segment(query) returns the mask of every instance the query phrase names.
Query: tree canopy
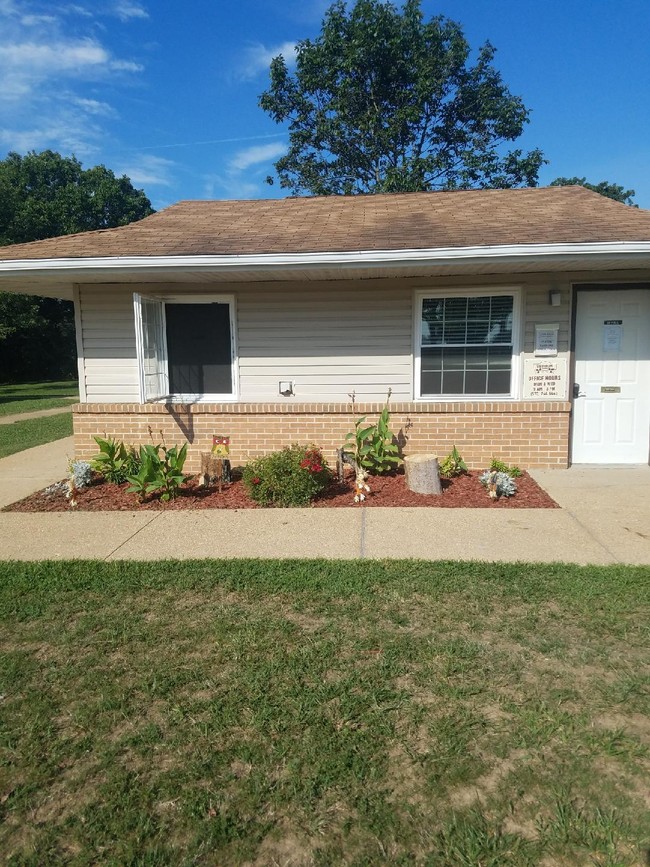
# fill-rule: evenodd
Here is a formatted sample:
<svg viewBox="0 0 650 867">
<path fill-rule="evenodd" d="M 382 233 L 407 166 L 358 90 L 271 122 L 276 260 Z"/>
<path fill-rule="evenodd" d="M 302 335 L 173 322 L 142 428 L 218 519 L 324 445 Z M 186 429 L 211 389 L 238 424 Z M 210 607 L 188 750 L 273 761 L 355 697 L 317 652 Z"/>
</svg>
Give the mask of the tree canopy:
<svg viewBox="0 0 650 867">
<path fill-rule="evenodd" d="M 570 178 L 563 177 L 559 177 L 552 181 L 550 186 L 556 186 L 579 185 L 612 199 L 634 207 L 639 207 L 632 201 L 636 190 L 625 190 L 623 186 L 605 181 L 595 184 L 587 182 L 586 177 L 579 177 L 575 176 Z"/>
<path fill-rule="evenodd" d="M 24 156 L 11 152 L 0 164 L 0 246 L 31 241 L 78 232 L 124 225 L 153 213 L 151 204 L 143 191 L 135 189 L 126 176 L 116 177 L 112 171 L 101 165 L 85 170 L 75 157 L 64 157 L 48 149 L 40 153 L 31 152 Z M 0 380 L 15 381 L 76 375 L 75 362 L 76 352 L 72 303 L 66 301 L 0 292 Z"/>
<path fill-rule="evenodd" d="M 326 13 L 319 37 L 298 42 L 295 74 L 291 73 L 282 54 L 271 60 L 271 87 L 260 96 L 260 107 L 278 123 L 289 123 L 289 151 L 274 164 L 281 186 L 297 194 L 305 192 L 318 195 L 537 185 L 538 170 L 544 161 L 542 151 L 505 150 L 503 144 L 517 140 L 530 116 L 520 97 L 512 95 L 493 65 L 495 49 L 488 41 L 477 51 L 475 63 L 460 24 L 440 16 L 424 21 L 419 0 L 406 0 L 402 9 L 381 0 L 358 0 L 348 12 L 344 0 L 337 0 Z"/>
<path fill-rule="evenodd" d="M 136 190 L 126 176 L 116 177 L 112 171 L 101 165 L 85 170 L 75 157 L 64 157 L 53 151 L 47 150 L 40 153 L 31 152 L 24 156 L 11 152 L 0 164 L 0 245 L 25 242 L 90 230 L 108 228 L 126 224 L 143 218 L 153 212 L 150 202 L 142 190 Z"/>
</svg>

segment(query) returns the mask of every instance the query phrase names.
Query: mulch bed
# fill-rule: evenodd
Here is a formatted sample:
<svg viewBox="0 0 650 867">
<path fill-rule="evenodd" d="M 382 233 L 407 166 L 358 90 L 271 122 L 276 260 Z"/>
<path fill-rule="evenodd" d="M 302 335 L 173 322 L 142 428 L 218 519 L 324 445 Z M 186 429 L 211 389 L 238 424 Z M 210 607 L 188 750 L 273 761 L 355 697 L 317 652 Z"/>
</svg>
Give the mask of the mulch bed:
<svg viewBox="0 0 650 867">
<path fill-rule="evenodd" d="M 516 509 L 521 508 L 559 508 L 549 495 L 525 472 L 516 481 L 518 491 L 514 497 L 491 500 L 478 481 L 478 473 L 471 472 L 453 479 L 442 481 L 443 494 L 439 496 L 416 494 L 406 488 L 403 469 L 385 476 L 371 477 L 368 482 L 372 490 L 363 504 L 353 504 L 353 476 L 342 482 L 334 480 L 328 490 L 312 505 L 316 508 L 349 507 L 407 507 Z M 241 479 L 235 476 L 232 484 L 224 485 L 222 491 L 198 487 L 196 479 L 192 479 L 183 486 L 176 500 L 164 504 L 155 496 L 148 497 L 141 505 L 133 493 L 126 493 L 127 483 L 119 486 L 106 483 L 96 474 L 90 487 L 77 493 L 77 511 L 130 511 L 153 510 L 234 509 L 262 508 L 249 499 Z M 51 486 L 6 507 L 2 511 L 19 512 L 47 512 L 70 511 L 70 505 L 63 489 Z"/>
</svg>

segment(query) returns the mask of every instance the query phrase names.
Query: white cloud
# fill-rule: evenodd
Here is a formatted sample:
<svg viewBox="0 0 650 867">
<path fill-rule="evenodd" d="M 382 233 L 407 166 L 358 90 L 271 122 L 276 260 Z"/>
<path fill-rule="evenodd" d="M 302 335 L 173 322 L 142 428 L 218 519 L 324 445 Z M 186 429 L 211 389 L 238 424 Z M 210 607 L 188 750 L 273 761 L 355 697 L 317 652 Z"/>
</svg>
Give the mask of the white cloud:
<svg viewBox="0 0 650 867">
<path fill-rule="evenodd" d="M 171 186 L 173 182 L 172 170 L 175 165 L 174 161 L 152 155 L 143 155 L 116 170 L 116 174 L 126 174 L 136 186 L 152 185 L 165 186 Z"/>
<path fill-rule="evenodd" d="M 134 19 L 144 19 L 149 18 L 149 14 L 143 7 L 136 3 L 126 0 L 122 0 L 122 2 L 118 2 L 114 9 L 114 14 L 123 21 L 128 21 Z"/>
<path fill-rule="evenodd" d="M 32 149 L 49 148 L 88 156 L 97 153 L 106 135 L 105 123 L 118 115 L 109 103 L 97 97 L 96 86 L 109 81 L 115 83 L 142 71 L 143 67 L 133 59 L 123 57 L 108 47 L 98 33 L 94 16 L 81 4 L 51 5 L 45 15 L 41 14 L 42 4 L 27 0 L 21 0 L 19 11 L 14 0 L 0 0 L 0 141 L 10 148 L 22 152 Z M 133 0 L 118 0 L 115 8 L 131 9 L 130 17 L 141 14 L 134 10 L 145 11 Z"/>
<path fill-rule="evenodd" d="M 238 71 L 239 77 L 245 80 L 251 80 L 261 73 L 268 71 L 273 58 L 281 54 L 289 67 L 295 63 L 296 55 L 296 43 L 289 41 L 274 47 L 268 47 L 260 43 L 251 44 L 246 48 Z"/>
<path fill-rule="evenodd" d="M 237 153 L 230 161 L 229 168 L 234 171 L 243 171 L 254 165 L 262 163 L 268 162 L 282 155 L 286 152 L 286 145 L 281 142 L 275 142 L 267 144 L 249 147 Z"/>
</svg>

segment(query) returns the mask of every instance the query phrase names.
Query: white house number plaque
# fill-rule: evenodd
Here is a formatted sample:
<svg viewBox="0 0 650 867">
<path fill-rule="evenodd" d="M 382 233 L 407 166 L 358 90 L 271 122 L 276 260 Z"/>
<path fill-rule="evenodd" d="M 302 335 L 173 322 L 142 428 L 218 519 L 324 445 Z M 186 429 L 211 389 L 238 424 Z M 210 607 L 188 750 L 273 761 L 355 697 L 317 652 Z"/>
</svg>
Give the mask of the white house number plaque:
<svg viewBox="0 0 650 867">
<path fill-rule="evenodd" d="M 523 395 L 524 399 L 548 399 L 565 400 L 567 384 L 567 363 L 565 358 L 533 359 L 529 358 L 524 360 L 524 384 Z"/>
</svg>

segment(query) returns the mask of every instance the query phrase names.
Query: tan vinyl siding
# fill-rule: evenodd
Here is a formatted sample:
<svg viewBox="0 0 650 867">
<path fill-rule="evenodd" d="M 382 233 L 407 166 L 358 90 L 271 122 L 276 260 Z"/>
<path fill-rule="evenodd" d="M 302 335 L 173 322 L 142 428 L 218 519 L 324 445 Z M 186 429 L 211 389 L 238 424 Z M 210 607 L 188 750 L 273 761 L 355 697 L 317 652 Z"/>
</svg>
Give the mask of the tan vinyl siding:
<svg viewBox="0 0 650 867">
<path fill-rule="evenodd" d="M 199 293 L 233 294 L 236 304 L 239 398 L 240 402 L 347 402 L 353 390 L 359 403 L 383 401 L 389 387 L 395 401 L 408 401 L 413 399 L 412 319 L 415 290 L 453 286 L 482 287 L 516 285 L 522 286 L 522 356 L 533 356 L 535 324 L 560 323 L 558 353 L 566 356 L 569 346 L 571 284 L 557 282 L 547 275 L 528 276 L 526 280 L 471 278 L 440 281 L 383 279 L 352 282 L 274 283 L 205 286 L 172 284 L 79 286 L 79 300 L 87 403 L 134 403 L 140 400 L 133 304 L 134 290 L 159 297 Z M 294 397 L 279 397 L 279 380 L 294 381 Z M 547 294 L 552 287 L 561 288 L 562 306 L 550 307 Z"/>
<path fill-rule="evenodd" d="M 135 335 L 132 291 L 127 287 L 109 285 L 100 287 L 94 286 L 81 286 L 79 292 L 86 398 L 89 403 L 135 402 L 139 402 L 139 383 Z"/>
<path fill-rule="evenodd" d="M 408 400 L 411 396 L 412 361 L 411 350 L 411 294 L 395 281 L 380 288 L 361 284 L 353 293 L 349 284 L 315 286 L 277 289 L 271 292 L 268 287 L 238 293 L 237 303 L 238 323 L 240 394 L 243 401 L 266 401 L 279 399 L 278 383 L 281 379 L 295 382 L 293 401 L 347 402 L 353 389 L 359 401 L 381 400 L 390 387 L 396 400 Z"/>
</svg>

